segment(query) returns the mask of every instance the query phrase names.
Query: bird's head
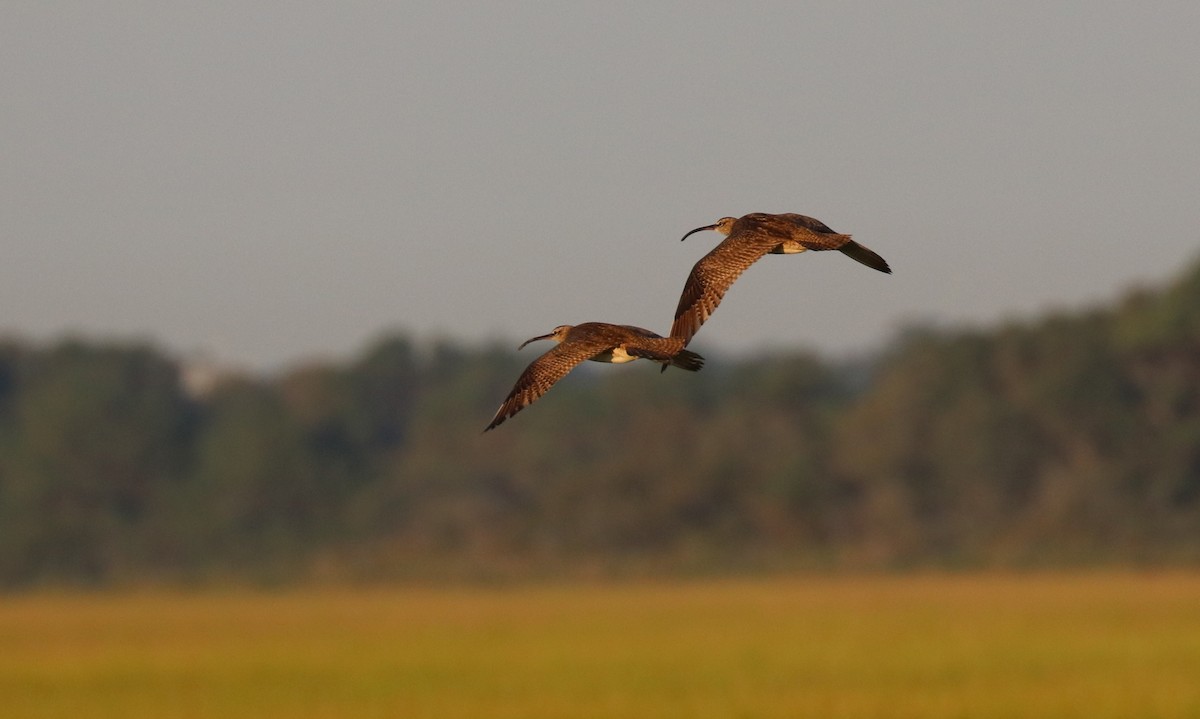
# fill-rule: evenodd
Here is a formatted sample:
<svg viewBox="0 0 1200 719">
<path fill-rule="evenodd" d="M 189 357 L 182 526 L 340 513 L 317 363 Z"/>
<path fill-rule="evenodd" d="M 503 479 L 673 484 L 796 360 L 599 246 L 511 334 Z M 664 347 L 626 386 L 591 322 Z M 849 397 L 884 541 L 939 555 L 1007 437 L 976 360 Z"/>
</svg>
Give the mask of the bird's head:
<svg viewBox="0 0 1200 719">
<path fill-rule="evenodd" d="M 547 334 L 541 335 L 528 339 L 519 346 L 518 350 L 531 343 L 539 340 L 552 339 L 556 342 L 561 343 L 566 337 L 568 333 L 572 328 L 572 325 L 561 325 L 556 327 L 553 331 Z"/>
<path fill-rule="evenodd" d="M 723 217 L 714 224 L 701 227 L 692 230 L 683 236 L 681 242 L 691 235 L 703 231 L 714 230 L 727 237 L 731 233 L 733 225 L 737 218 L 729 217 Z"/>
</svg>

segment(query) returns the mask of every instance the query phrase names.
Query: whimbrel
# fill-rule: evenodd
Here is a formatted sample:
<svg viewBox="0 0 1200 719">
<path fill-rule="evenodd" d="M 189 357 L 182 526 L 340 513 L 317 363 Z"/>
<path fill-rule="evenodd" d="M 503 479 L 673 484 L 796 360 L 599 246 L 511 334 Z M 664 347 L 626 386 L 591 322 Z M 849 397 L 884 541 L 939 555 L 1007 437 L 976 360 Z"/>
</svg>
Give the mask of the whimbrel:
<svg viewBox="0 0 1200 719">
<path fill-rule="evenodd" d="M 765 254 L 792 254 L 812 250 L 838 250 L 868 267 L 890 274 L 891 270 L 886 261 L 876 253 L 851 239 L 850 235 L 837 233 L 817 219 L 793 213 L 781 214 L 753 213 L 739 218 L 725 217 L 710 225 L 697 228 L 685 234 L 681 241 L 695 233 L 714 229 L 727 237 L 695 264 L 685 284 L 671 330 L 671 336 L 681 338 L 686 345 L 715 310 L 727 290 L 746 269 Z"/>
<path fill-rule="evenodd" d="M 547 334 L 531 338 L 520 345 L 519 349 L 532 342 L 545 339 L 554 339 L 558 344 L 535 360 L 521 374 L 510 393 L 484 431 L 489 431 L 535 401 L 582 361 L 589 360 L 600 362 L 623 363 L 643 358 L 691 371 L 698 371 L 703 366 L 703 357 L 684 348 L 684 342 L 678 338 L 662 336 L 640 327 L 595 322 L 576 325 L 560 325 Z"/>
</svg>

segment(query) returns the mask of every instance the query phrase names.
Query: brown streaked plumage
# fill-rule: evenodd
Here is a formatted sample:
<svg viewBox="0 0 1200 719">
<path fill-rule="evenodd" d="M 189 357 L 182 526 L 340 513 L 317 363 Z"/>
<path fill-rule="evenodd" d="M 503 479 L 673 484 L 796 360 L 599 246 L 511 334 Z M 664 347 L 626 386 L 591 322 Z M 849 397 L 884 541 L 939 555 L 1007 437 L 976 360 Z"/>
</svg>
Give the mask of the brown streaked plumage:
<svg viewBox="0 0 1200 719">
<path fill-rule="evenodd" d="M 643 358 L 697 372 L 703 366 L 703 357 L 684 348 L 684 342 L 678 338 L 662 336 L 648 330 L 633 326 L 594 322 L 577 325 L 560 325 L 550 333 L 532 338 L 522 343 L 518 349 L 537 340 L 554 339 L 558 344 L 535 360 L 521 374 L 510 393 L 484 431 L 491 430 L 535 401 L 577 365 L 586 360 L 615 363 L 624 363 Z"/>
<path fill-rule="evenodd" d="M 739 218 L 725 217 L 713 224 L 695 229 L 684 235 L 683 239 L 697 232 L 715 229 L 727 238 L 695 264 L 685 284 L 671 330 L 671 336 L 681 338 L 686 346 L 701 326 L 713 313 L 728 289 L 744 271 L 765 254 L 792 254 L 810 250 L 838 250 L 868 267 L 890 274 L 891 270 L 886 261 L 876 253 L 851 239 L 850 235 L 836 233 L 821 221 L 802 215 L 790 213 L 782 214 L 752 213 Z"/>
</svg>

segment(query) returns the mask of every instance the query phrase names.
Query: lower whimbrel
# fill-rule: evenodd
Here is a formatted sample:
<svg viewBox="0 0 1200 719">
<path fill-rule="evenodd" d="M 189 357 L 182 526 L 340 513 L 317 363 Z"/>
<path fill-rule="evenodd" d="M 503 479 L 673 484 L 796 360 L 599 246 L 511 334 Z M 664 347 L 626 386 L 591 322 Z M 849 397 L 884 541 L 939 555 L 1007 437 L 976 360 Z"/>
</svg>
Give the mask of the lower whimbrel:
<svg viewBox="0 0 1200 719">
<path fill-rule="evenodd" d="M 681 338 L 686 345 L 715 310 L 727 290 L 746 269 L 765 254 L 792 254 L 812 250 L 838 250 L 868 267 L 890 274 L 891 270 L 886 261 L 876 253 L 851 239 L 850 235 L 836 233 L 821 221 L 799 214 L 780 214 L 752 213 L 739 218 L 723 217 L 714 224 L 694 229 L 683 236 L 682 240 L 697 232 L 715 229 L 727 238 L 695 264 L 685 284 L 671 330 L 671 336 Z"/>
<path fill-rule="evenodd" d="M 703 366 L 703 357 L 684 348 L 684 342 L 678 338 L 662 336 L 648 330 L 633 326 L 594 322 L 576 325 L 560 325 L 547 334 L 531 338 L 520 345 L 519 349 L 532 342 L 551 338 L 558 344 L 535 360 L 521 374 L 510 393 L 484 431 L 491 430 L 536 400 L 581 362 L 587 360 L 600 362 L 623 363 L 643 358 L 697 372 Z"/>
</svg>

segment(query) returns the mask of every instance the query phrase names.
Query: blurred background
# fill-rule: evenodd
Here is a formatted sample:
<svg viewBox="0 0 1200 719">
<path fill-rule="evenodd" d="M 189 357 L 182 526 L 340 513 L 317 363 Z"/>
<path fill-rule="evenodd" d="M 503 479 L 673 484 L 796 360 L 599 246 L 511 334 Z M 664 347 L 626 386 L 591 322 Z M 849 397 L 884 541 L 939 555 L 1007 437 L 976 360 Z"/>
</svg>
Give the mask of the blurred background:
<svg viewBox="0 0 1200 719">
<path fill-rule="evenodd" d="M 11 2 L 0 30 L 0 247 L 0 586 L 122 583 L 614 576 L 820 569 L 1193 564 L 1200 556 L 1200 138 L 1199 7 L 1192 3 L 1036 2 L 710 6 L 674 3 L 456 5 L 221 1 L 195 6 L 153 3 Z M 692 344 L 709 365 L 689 376 L 647 363 L 581 368 L 503 428 L 479 434 L 523 368 L 547 345 L 515 346 L 560 324 L 607 320 L 667 332 L 687 271 L 719 238 L 686 230 L 753 211 L 811 214 L 881 253 L 896 272 L 884 277 L 833 253 L 766 258 L 745 274 Z"/>
</svg>

